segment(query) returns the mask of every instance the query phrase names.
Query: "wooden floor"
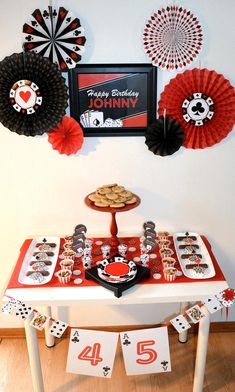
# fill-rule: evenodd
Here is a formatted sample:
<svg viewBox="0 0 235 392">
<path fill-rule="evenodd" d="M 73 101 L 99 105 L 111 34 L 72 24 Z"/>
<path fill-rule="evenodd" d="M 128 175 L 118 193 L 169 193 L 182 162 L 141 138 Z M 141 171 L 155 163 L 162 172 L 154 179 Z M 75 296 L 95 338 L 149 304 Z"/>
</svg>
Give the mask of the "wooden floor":
<svg viewBox="0 0 235 392">
<path fill-rule="evenodd" d="M 116 357 L 112 378 L 106 379 L 69 374 L 65 372 L 68 346 L 68 338 L 60 340 L 54 348 L 48 349 L 44 344 L 44 339 L 39 339 L 40 353 L 43 366 L 43 372 L 45 387 L 45 392 L 156 392 L 192 392 L 193 376 L 197 336 L 189 334 L 189 340 L 187 344 L 180 344 L 176 334 L 169 336 L 172 366 L 172 372 L 163 374 L 126 377 L 122 356 L 119 348 Z M 204 392 L 235 392 L 235 332 L 228 332 L 226 333 L 210 333 Z M 0 346 L 0 392 L 33 392 L 28 361 L 26 345 L 25 339 L 2 339 Z"/>
</svg>

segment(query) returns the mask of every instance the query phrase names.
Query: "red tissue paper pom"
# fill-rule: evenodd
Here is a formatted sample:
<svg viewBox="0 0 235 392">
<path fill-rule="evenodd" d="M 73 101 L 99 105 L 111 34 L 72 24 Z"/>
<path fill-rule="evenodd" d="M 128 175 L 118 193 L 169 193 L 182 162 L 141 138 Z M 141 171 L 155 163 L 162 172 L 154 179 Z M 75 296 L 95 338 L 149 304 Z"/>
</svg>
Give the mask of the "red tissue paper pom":
<svg viewBox="0 0 235 392">
<path fill-rule="evenodd" d="M 83 136 L 83 132 L 82 128 L 79 123 L 72 118 L 73 117 L 64 116 L 54 129 L 52 129 L 48 135 L 48 140 L 52 145 L 53 149 L 58 150 L 60 154 L 64 154 L 68 155 L 75 154 L 82 146 L 84 138 Z"/>
</svg>

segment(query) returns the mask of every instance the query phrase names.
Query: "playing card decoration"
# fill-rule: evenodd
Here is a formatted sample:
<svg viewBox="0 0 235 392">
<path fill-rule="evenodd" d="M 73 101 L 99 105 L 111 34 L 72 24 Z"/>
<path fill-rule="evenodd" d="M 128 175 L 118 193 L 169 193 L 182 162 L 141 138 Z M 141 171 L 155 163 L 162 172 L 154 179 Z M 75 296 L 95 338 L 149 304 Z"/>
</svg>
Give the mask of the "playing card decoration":
<svg viewBox="0 0 235 392">
<path fill-rule="evenodd" d="M 68 326 L 68 324 L 64 322 L 59 320 L 55 320 L 50 327 L 49 332 L 52 335 L 58 338 L 61 338 L 62 334 L 64 333 Z"/>
<path fill-rule="evenodd" d="M 181 333 L 187 330 L 192 327 L 191 326 L 183 315 L 179 315 L 173 319 L 170 320 L 171 324 L 174 326 L 178 333 Z"/>
<path fill-rule="evenodd" d="M 50 6 L 44 10 L 37 9 L 32 13 L 32 17 L 29 22 L 24 24 L 23 29 L 23 43 L 25 51 L 32 51 L 45 57 L 47 57 L 58 66 L 63 71 L 74 68 L 81 59 L 81 56 L 84 50 L 84 45 L 86 41 L 84 34 L 84 30 L 81 26 L 79 19 L 73 16 L 71 12 L 62 7 L 58 9 Z"/>
<path fill-rule="evenodd" d="M 156 155 L 164 156 L 171 155 L 177 151 L 182 145 L 184 140 L 184 133 L 182 127 L 179 122 L 168 116 L 162 116 L 152 124 L 148 126 L 145 136 L 146 138 L 145 143 L 150 151 L 151 151 Z"/>
<path fill-rule="evenodd" d="M 235 92 L 234 88 L 224 76 L 208 69 L 198 69 L 196 68 L 177 75 L 175 78 L 171 79 L 169 83 L 165 88 L 160 97 L 158 113 L 163 116 L 165 109 L 168 115 L 175 119 L 182 125 L 185 135 L 183 146 L 187 148 L 205 148 L 220 142 L 224 138 L 225 138 L 232 129 L 235 122 Z"/>
<path fill-rule="evenodd" d="M 151 60 L 153 65 L 169 70 L 182 69 L 196 59 L 202 47 L 203 36 L 201 27 L 197 18 L 189 11 L 182 7 L 174 5 L 165 7 L 152 14 L 145 27 L 143 37 L 144 48 L 145 52 Z"/>
<path fill-rule="evenodd" d="M 48 140 L 52 145 L 53 149 L 58 150 L 60 154 L 64 154 L 68 155 L 75 154 L 82 147 L 83 141 L 83 132 L 82 128 L 72 117 L 64 116 L 60 122 L 56 127 L 49 132 L 48 136 Z"/>
<path fill-rule="evenodd" d="M 115 333 L 80 329 L 71 329 L 71 332 L 69 348 L 66 371 L 69 372 L 78 374 L 89 375 L 100 377 L 110 378 L 111 377 L 113 365 L 115 357 L 118 338 L 119 334 Z"/>
<path fill-rule="evenodd" d="M 217 298 L 216 295 L 213 295 L 209 297 L 204 301 L 204 304 L 209 312 L 212 314 L 223 308 L 223 307 Z"/>
<path fill-rule="evenodd" d="M 124 332 L 120 333 L 120 336 L 126 372 L 127 375 L 145 374 L 154 373 L 167 372 L 171 371 L 171 365 L 167 327 L 161 327 L 159 328 L 147 329 Z"/>
<path fill-rule="evenodd" d="M 47 59 L 30 52 L 28 53 L 16 53 L 9 56 L 0 62 L 0 88 L 1 92 L 0 109 L 0 121 L 8 129 L 21 135 L 30 136 L 40 135 L 51 130 L 55 126 L 56 126 L 64 114 L 68 103 L 68 99 L 67 88 L 64 80 L 56 66 Z"/>
<path fill-rule="evenodd" d="M 226 319 L 228 319 L 228 317 L 229 307 L 230 307 L 234 304 L 235 300 L 235 290 L 231 288 L 230 288 L 223 290 L 223 291 L 216 295 L 216 297 L 226 309 Z"/>
</svg>

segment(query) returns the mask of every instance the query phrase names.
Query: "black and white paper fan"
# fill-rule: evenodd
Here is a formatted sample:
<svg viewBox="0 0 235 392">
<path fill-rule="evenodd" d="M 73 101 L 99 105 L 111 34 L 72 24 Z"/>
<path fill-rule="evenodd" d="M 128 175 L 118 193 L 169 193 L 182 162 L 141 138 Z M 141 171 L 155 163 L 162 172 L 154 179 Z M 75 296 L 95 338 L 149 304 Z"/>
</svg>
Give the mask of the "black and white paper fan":
<svg viewBox="0 0 235 392">
<path fill-rule="evenodd" d="M 80 23 L 80 20 L 74 16 L 71 12 L 62 7 L 56 8 L 49 6 L 48 9 L 41 10 L 37 9 L 32 13 L 32 17 L 29 22 L 24 24 L 23 29 L 23 43 L 25 51 L 32 51 L 45 57 L 47 57 L 59 67 L 63 71 L 74 68 L 81 59 L 81 56 L 84 50 L 84 45 L 86 41 L 84 34 L 84 30 Z"/>
<path fill-rule="evenodd" d="M 164 156 L 171 155 L 177 151 L 182 145 L 184 140 L 184 134 L 182 126 L 177 121 L 167 116 L 161 117 L 155 122 L 148 126 L 145 136 L 146 138 L 145 143 L 150 151 L 151 151 L 156 155 Z"/>
<path fill-rule="evenodd" d="M 42 135 L 43 133 L 48 132 L 55 127 L 65 114 L 65 110 L 68 105 L 68 96 L 65 81 L 57 67 L 47 59 L 33 53 L 29 52 L 27 53 L 16 53 L 4 58 L 0 63 L 0 90 L 1 94 L 0 105 L 0 122 L 8 129 L 21 135 L 30 136 Z"/>
</svg>

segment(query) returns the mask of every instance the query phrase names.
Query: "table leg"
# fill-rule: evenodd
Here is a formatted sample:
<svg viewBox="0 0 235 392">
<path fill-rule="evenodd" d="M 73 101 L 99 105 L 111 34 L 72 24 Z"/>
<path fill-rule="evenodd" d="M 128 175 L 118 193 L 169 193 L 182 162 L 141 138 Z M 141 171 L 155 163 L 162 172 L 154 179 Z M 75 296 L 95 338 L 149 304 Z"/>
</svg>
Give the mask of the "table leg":
<svg viewBox="0 0 235 392">
<path fill-rule="evenodd" d="M 207 351 L 209 331 L 210 325 L 210 315 L 205 306 L 203 306 L 202 309 L 206 316 L 202 318 L 199 323 L 198 339 L 197 344 L 196 362 L 195 364 L 194 379 L 193 392 L 202 392 L 203 390 L 204 375 L 205 371 Z"/>
<path fill-rule="evenodd" d="M 55 339 L 53 335 L 49 334 L 49 330 L 51 326 L 52 322 L 50 321 L 46 324 L 45 331 L 45 339 L 46 345 L 49 349 L 50 348 L 54 346 L 55 346 Z M 45 315 L 49 316 L 50 317 L 52 316 L 51 307 L 52 306 L 49 306 L 45 307 Z"/>
<path fill-rule="evenodd" d="M 38 346 L 37 335 L 35 328 L 31 327 L 30 324 L 30 319 L 24 321 L 27 345 L 31 374 L 33 387 L 33 391 L 36 392 L 44 392 L 44 389 L 42 373 L 40 358 Z"/>
<path fill-rule="evenodd" d="M 111 223 L 110 227 L 111 239 L 111 245 L 115 252 L 116 252 L 116 249 L 119 243 L 117 236 L 118 232 L 118 228 L 116 220 L 116 212 L 112 212 L 111 215 Z"/>
<path fill-rule="evenodd" d="M 186 343 L 188 339 L 188 332 L 187 330 L 181 333 L 179 333 L 179 339 L 178 339 L 180 343 Z M 185 308 L 186 310 L 188 306 L 188 302 L 182 302 L 180 305 L 180 313 L 183 314 L 185 313 Z"/>
</svg>

